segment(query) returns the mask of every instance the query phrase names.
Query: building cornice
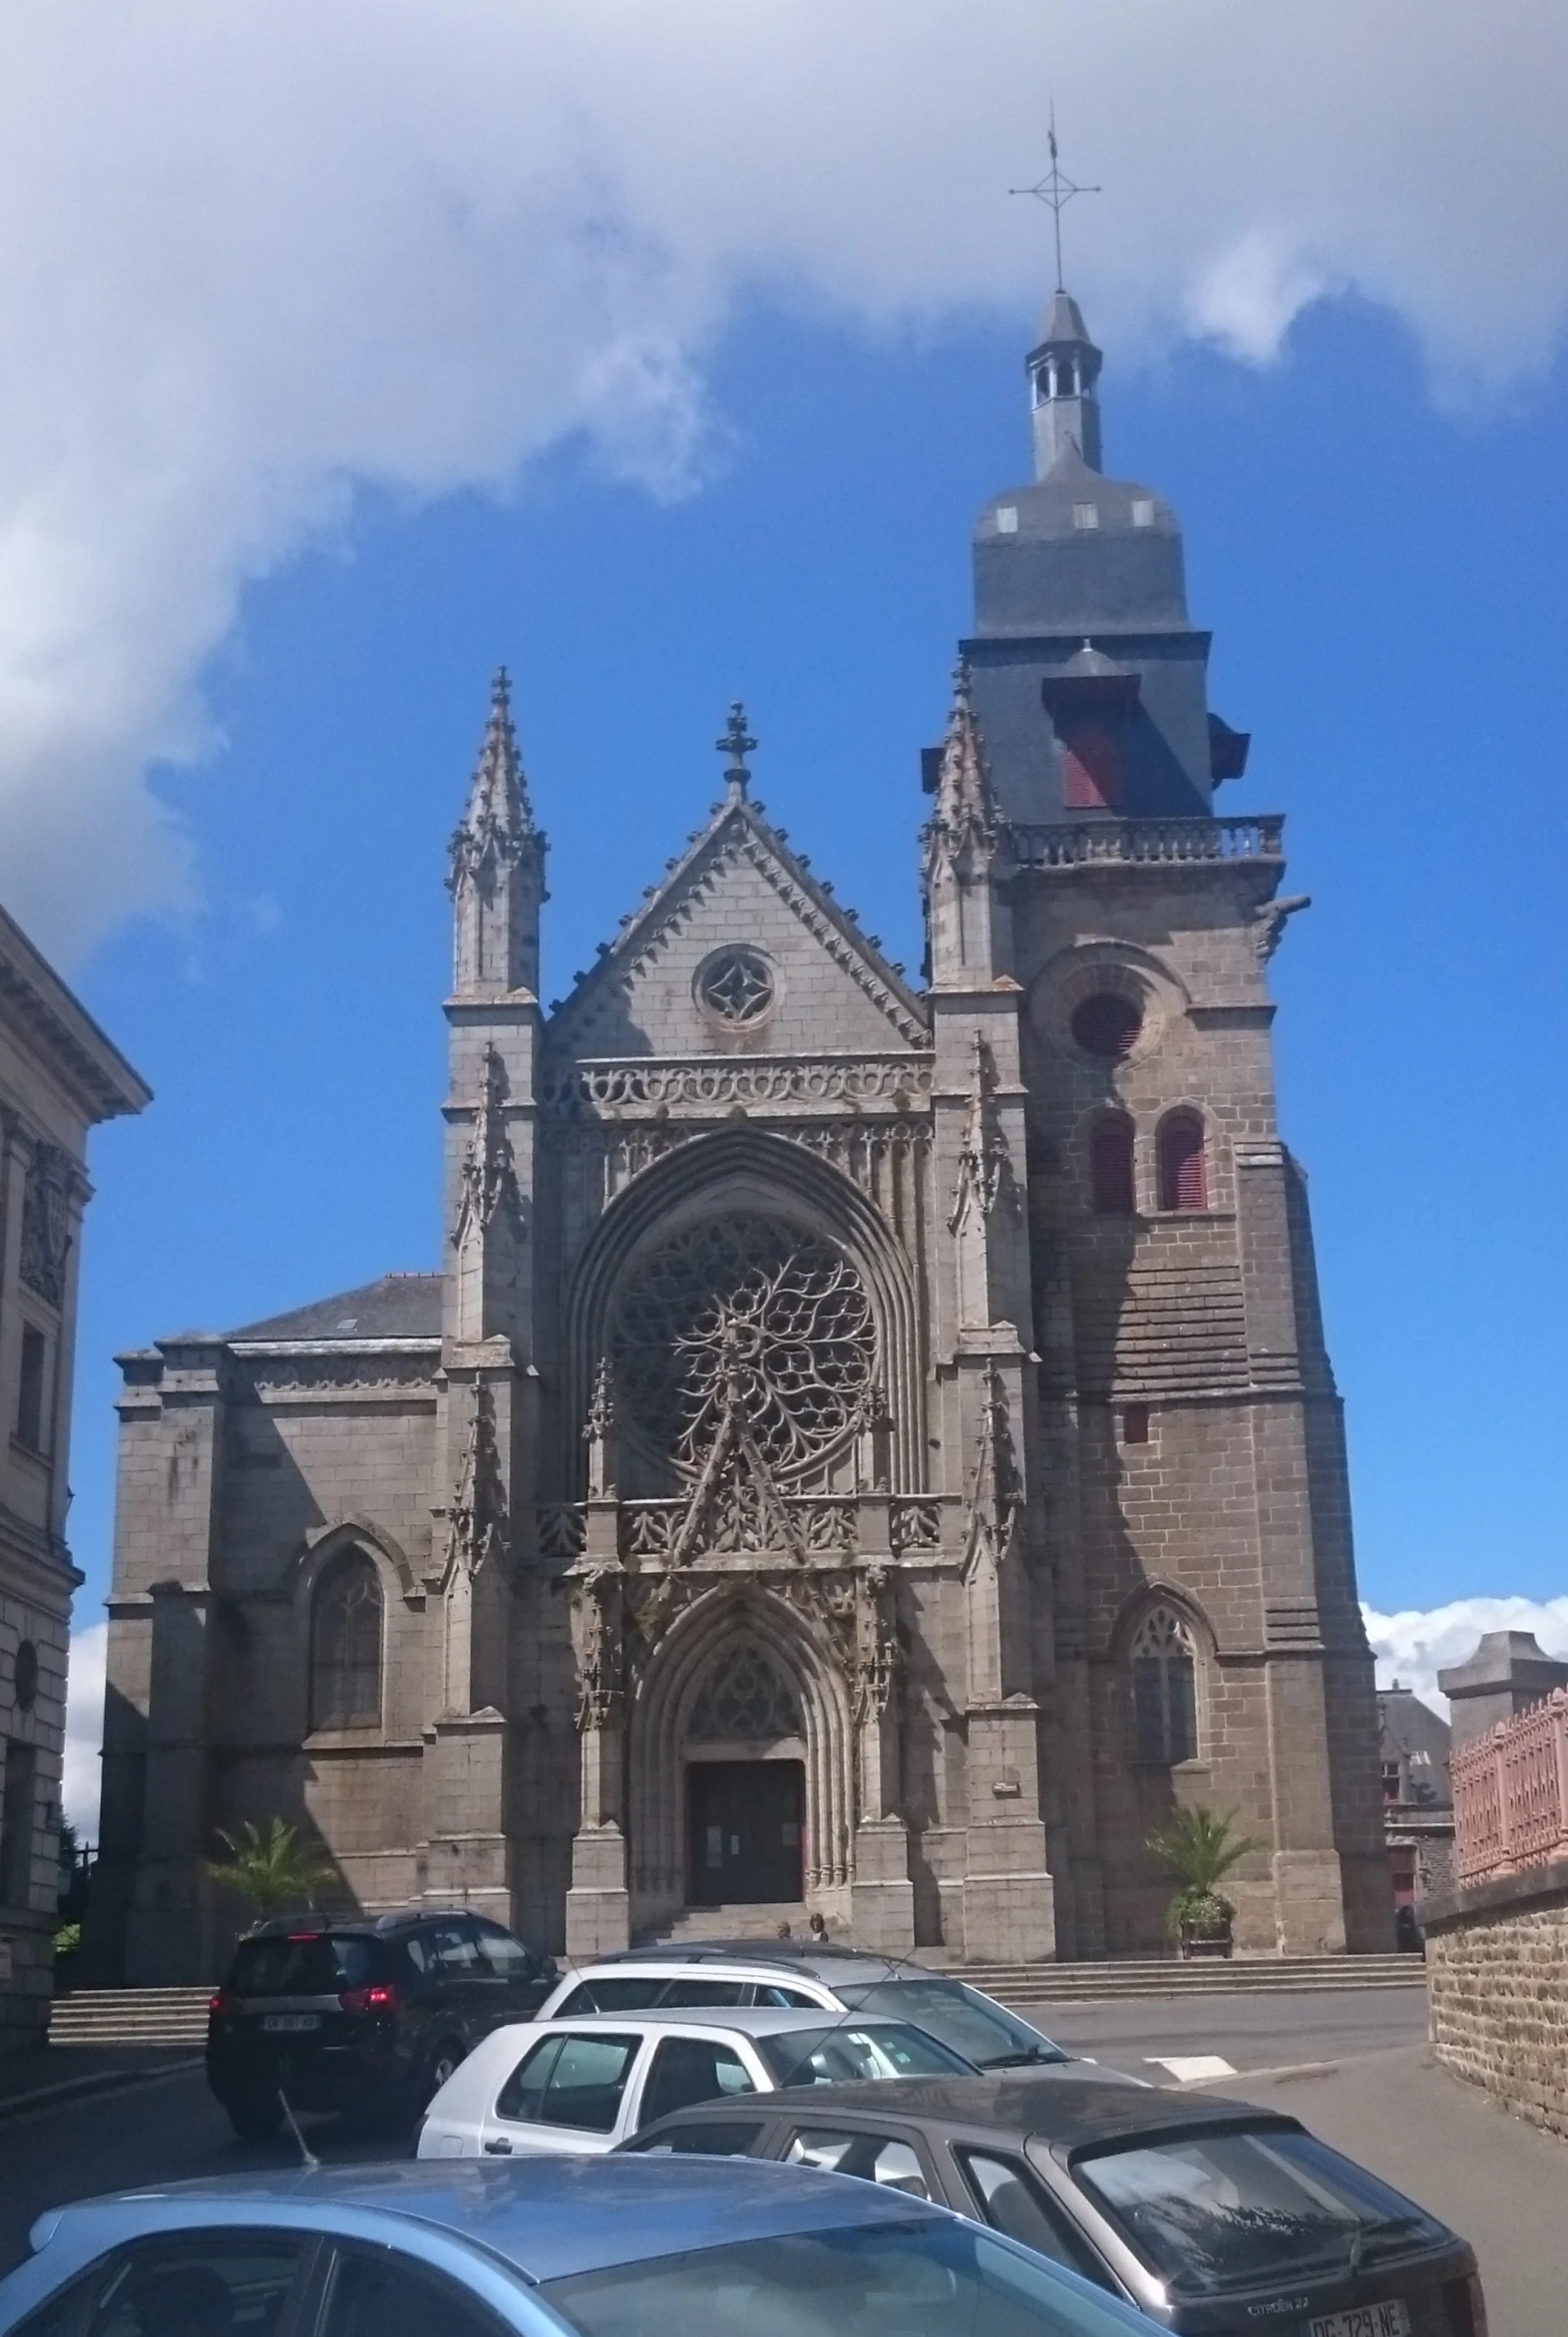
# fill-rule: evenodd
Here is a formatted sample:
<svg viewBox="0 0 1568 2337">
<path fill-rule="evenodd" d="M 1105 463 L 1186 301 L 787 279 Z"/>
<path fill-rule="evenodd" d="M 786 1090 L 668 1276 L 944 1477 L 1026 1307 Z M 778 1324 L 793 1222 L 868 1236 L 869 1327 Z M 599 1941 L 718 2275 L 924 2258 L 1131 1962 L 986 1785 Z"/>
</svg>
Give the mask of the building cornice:
<svg viewBox="0 0 1568 2337">
<path fill-rule="evenodd" d="M 13 1028 L 29 1042 L 42 1067 L 70 1088 L 92 1122 L 141 1112 L 152 1099 L 152 1091 L 9 915 L 0 908 L 0 1008 L 7 1011 Z"/>
</svg>

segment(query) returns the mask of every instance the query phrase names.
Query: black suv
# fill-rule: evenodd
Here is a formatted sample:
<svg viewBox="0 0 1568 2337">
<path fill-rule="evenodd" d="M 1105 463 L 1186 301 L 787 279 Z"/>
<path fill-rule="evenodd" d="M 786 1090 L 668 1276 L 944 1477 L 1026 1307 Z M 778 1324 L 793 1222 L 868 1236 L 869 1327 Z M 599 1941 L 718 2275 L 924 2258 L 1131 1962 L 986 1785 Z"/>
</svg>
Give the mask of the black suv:
<svg viewBox="0 0 1568 2337">
<path fill-rule="evenodd" d="M 286 2104 L 294 2111 L 374 2111 L 412 2120 L 480 2038 L 502 2023 L 531 2019 L 557 1980 L 557 1967 L 490 1920 L 460 1910 L 447 1913 L 403 1913 L 360 1922 L 298 1916 L 267 1922 L 239 1942 L 221 1988 L 209 2002 L 206 2079 L 241 2139 L 263 2140 L 278 2132 Z"/>
</svg>

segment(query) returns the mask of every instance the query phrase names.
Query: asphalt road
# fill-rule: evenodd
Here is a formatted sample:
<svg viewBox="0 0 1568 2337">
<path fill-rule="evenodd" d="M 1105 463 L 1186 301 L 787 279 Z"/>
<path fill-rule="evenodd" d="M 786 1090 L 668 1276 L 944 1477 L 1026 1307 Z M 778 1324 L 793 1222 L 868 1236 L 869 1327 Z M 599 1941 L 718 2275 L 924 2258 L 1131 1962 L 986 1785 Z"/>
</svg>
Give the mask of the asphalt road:
<svg viewBox="0 0 1568 2337">
<path fill-rule="evenodd" d="M 1175 2082 L 1163 2062 L 1212 2054 L 1234 2071 L 1205 2090 L 1239 2095 L 1289 2112 L 1451 2222 L 1477 2247 L 1490 2308 L 1492 2337 L 1554 2337 L 1568 2325 L 1562 2294 L 1568 2220 L 1568 2146 L 1505 2116 L 1430 2064 L 1424 2045 L 1424 1995 L 1410 1992 L 1141 2000 L 1113 2005 L 1032 2009 L 1027 2016 L 1071 2048 L 1161 2084 Z M 294 2163 L 290 2145 L 241 2146 L 196 2072 L 0 2122 L 0 2270 L 25 2255 L 29 2224 L 45 2207 L 70 2198 L 130 2185 Z M 315 2121 L 306 2129 L 312 2145 L 324 2159 L 364 2160 L 398 2155 L 408 2145 Z"/>
</svg>

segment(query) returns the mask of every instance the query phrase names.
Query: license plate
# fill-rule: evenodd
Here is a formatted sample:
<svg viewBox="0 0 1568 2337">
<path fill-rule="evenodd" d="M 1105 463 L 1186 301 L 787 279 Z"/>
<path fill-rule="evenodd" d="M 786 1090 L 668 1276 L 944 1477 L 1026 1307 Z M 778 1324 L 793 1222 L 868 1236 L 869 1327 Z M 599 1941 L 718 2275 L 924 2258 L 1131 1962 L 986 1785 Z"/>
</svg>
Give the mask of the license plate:
<svg viewBox="0 0 1568 2337">
<path fill-rule="evenodd" d="M 1407 2306 L 1402 2300 L 1392 2299 L 1316 2318 L 1308 2324 L 1309 2337 L 1410 2337 L 1411 2325 Z"/>
<path fill-rule="evenodd" d="M 317 2014 L 294 2013 L 264 2016 L 259 2024 L 264 2034 L 297 2034 L 315 2031 L 319 2028 L 321 2016 Z"/>
</svg>

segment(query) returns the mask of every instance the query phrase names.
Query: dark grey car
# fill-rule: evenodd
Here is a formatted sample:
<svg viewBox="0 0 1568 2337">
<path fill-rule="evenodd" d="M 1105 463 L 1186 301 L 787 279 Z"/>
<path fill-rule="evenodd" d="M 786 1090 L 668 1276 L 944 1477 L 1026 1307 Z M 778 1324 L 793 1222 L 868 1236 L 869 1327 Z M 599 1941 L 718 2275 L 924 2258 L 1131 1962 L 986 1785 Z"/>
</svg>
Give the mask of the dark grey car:
<svg viewBox="0 0 1568 2337">
<path fill-rule="evenodd" d="M 1186 2337 L 1233 2337 L 1270 2330 L 1280 2337 L 1486 2337 L 1475 2257 L 1466 2243 L 1434 2217 L 1311 2136 L 1298 2122 L 1237 2103 L 1123 2085 L 1062 2086 L 1042 2077 L 980 2078 L 840 2087 L 807 2102 L 775 2097 L 693 2107 L 653 2124 L 624 2148 L 643 2152 L 740 2153 L 854 2175 L 947 2205 L 1067 2265 Z"/>
</svg>

